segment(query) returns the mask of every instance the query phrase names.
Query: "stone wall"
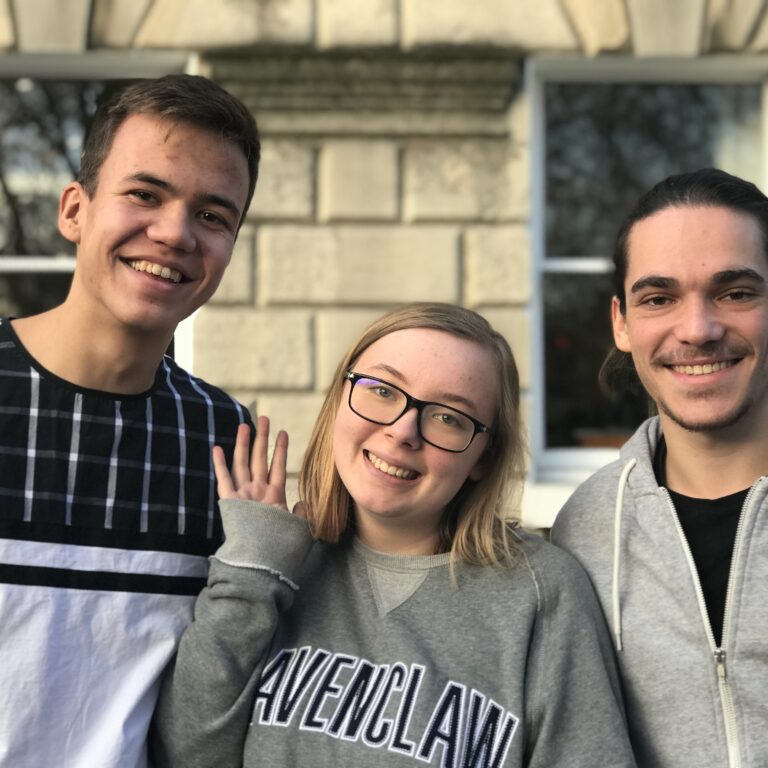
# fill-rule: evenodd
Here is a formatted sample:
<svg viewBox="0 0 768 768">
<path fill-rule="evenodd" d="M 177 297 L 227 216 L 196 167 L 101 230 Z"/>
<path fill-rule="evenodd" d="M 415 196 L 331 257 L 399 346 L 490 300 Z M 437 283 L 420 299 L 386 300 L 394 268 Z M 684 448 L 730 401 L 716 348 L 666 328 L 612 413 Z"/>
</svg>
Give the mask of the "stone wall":
<svg viewBox="0 0 768 768">
<path fill-rule="evenodd" d="M 262 175 L 230 269 L 215 299 L 195 317 L 195 372 L 227 388 L 292 435 L 291 470 L 295 472 L 318 406 L 344 349 L 364 325 L 391 306 L 410 299 L 452 301 L 480 309 L 510 340 L 520 363 L 527 407 L 542 393 L 531 392 L 531 265 L 527 229 L 530 213 L 528 99 L 520 78 L 527 55 L 546 52 L 576 57 L 694 58 L 720 52 L 751 54 L 768 50 L 766 0 L 321 0 L 10 0 L 0 0 L 0 53 L 16 54 L 22 75 L 24 53 L 99 57 L 119 53 L 141 58 L 147 51 L 189 53 L 194 70 L 211 76 L 242 97 L 257 115 L 265 142 Z"/>
</svg>

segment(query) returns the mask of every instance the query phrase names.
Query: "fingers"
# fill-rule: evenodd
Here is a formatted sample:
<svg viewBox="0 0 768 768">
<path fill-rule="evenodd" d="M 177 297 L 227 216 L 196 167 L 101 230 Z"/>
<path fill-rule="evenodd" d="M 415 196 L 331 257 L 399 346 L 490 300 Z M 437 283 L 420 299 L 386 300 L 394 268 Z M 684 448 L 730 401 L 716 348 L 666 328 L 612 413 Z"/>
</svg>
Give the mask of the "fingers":
<svg viewBox="0 0 768 768">
<path fill-rule="evenodd" d="M 250 445 L 250 428 L 248 424 L 241 424 L 237 430 L 232 463 L 232 479 L 235 490 L 239 489 L 248 484 L 251 480 L 251 472 L 249 467 Z"/>
<path fill-rule="evenodd" d="M 288 440 L 288 436 L 286 432 L 281 430 L 277 436 L 272 459 L 270 467 L 268 480 L 270 485 L 284 489 L 286 484 L 286 473 Z"/>
<path fill-rule="evenodd" d="M 228 469 L 224 452 L 220 446 L 215 446 L 212 453 L 212 457 L 217 484 L 217 491 L 220 498 L 232 498 L 236 495 L 234 485 L 230 473 Z"/>
<path fill-rule="evenodd" d="M 262 482 L 266 483 L 268 479 L 268 450 L 269 430 L 270 426 L 269 419 L 265 416 L 259 416 L 257 420 L 255 441 L 254 442 L 250 465 L 250 478 L 254 481 Z"/>
</svg>

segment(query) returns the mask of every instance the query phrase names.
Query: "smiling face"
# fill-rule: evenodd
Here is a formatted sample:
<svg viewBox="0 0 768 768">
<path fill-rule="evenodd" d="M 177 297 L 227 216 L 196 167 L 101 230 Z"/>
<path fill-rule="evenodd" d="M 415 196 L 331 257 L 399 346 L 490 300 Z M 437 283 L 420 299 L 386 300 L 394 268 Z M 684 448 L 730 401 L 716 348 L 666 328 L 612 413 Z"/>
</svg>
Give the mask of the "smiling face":
<svg viewBox="0 0 768 768">
<path fill-rule="evenodd" d="M 77 182 L 69 185 L 62 194 L 58 226 L 65 237 L 77 245 L 77 264 L 68 303 L 88 321 L 135 331 L 163 334 L 169 338 L 178 323 L 199 307 L 214 293 L 229 262 L 248 191 L 248 163 L 239 147 L 197 127 L 183 123 L 171 123 L 147 114 L 136 114 L 127 118 L 117 131 L 110 150 L 100 170 L 96 189 L 91 199 Z"/>
<path fill-rule="evenodd" d="M 434 552 L 441 518 L 446 507 L 468 478 L 477 479 L 482 471 L 480 461 L 489 435 L 478 434 L 465 452 L 450 453 L 424 442 L 419 436 L 417 409 L 412 408 L 393 424 L 386 426 L 372 423 L 355 414 L 348 406 L 350 382 L 346 382 L 336 417 L 333 434 L 333 455 L 337 470 L 354 503 L 357 531 L 363 541 L 374 548 L 386 551 Z M 418 399 L 442 403 L 464 411 L 485 424 L 492 425 L 497 406 L 496 370 L 492 354 L 474 342 L 437 330 L 417 328 L 394 331 L 370 345 L 354 363 L 355 371 L 389 381 Z"/>
<path fill-rule="evenodd" d="M 731 428 L 764 430 L 768 424 L 768 264 L 760 227 L 752 217 L 721 207 L 702 207 L 669 207 L 635 224 L 630 232 L 626 281 L 626 314 L 622 314 L 615 298 L 612 307 L 614 338 L 618 348 L 631 354 L 640 379 L 659 410 L 665 430 L 677 426 L 697 432 Z"/>
</svg>

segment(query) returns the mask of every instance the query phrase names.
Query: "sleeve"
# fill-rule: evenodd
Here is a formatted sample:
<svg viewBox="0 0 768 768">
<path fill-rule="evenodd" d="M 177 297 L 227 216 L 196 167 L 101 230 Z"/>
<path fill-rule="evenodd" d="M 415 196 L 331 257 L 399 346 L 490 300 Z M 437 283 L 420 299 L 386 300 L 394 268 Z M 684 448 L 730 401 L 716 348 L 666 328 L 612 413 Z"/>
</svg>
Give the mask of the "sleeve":
<svg viewBox="0 0 768 768">
<path fill-rule="evenodd" d="M 535 575 L 540 582 L 541 606 L 532 637 L 526 683 L 527 718 L 529 723 L 529 738 L 526 748 L 528 768 L 552 768 L 559 765 L 574 768 L 634 768 L 635 764 L 628 736 L 614 654 L 602 614 L 587 576 L 572 558 L 564 553 L 558 553 L 558 564 Z"/>
<path fill-rule="evenodd" d="M 312 545 L 312 539 L 306 522 L 277 507 L 241 500 L 220 501 L 226 541 L 212 558 L 208 582 L 196 602 L 193 621 L 182 637 L 176 658 L 165 673 L 150 735 L 151 764 L 157 767 L 200 768 L 241 766 L 255 688 L 280 617 L 292 604 L 297 575 Z"/>
</svg>

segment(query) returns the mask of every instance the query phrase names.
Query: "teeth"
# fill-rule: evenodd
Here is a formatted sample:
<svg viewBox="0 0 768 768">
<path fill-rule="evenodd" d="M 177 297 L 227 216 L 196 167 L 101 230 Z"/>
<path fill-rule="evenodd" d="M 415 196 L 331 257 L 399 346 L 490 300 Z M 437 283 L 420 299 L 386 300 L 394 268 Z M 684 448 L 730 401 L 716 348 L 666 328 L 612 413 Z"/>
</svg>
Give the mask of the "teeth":
<svg viewBox="0 0 768 768">
<path fill-rule="evenodd" d="M 134 270 L 158 276 L 176 283 L 180 282 L 182 276 L 180 272 L 174 269 L 144 260 L 131 260 L 127 262 Z"/>
<path fill-rule="evenodd" d="M 697 376 L 716 372 L 731 366 L 733 363 L 730 361 L 725 361 L 712 364 L 696 365 L 678 365 L 672 366 L 673 370 L 680 373 Z"/>
<path fill-rule="evenodd" d="M 417 472 L 394 466 L 387 463 L 370 452 L 369 450 L 367 454 L 370 461 L 377 469 L 391 476 L 407 480 L 414 479 L 418 474 Z"/>
</svg>

